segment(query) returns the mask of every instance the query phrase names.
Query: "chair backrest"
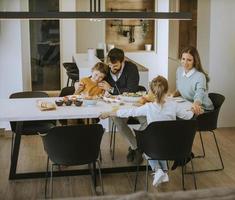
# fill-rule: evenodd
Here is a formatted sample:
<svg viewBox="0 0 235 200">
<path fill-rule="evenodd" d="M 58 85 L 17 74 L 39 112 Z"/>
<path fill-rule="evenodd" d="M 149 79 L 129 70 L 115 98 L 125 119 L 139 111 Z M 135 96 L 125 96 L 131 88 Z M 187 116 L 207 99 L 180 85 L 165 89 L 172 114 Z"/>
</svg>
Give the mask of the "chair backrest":
<svg viewBox="0 0 235 200">
<path fill-rule="evenodd" d="M 104 60 L 104 49 L 96 49 L 96 54 L 98 58 L 102 61 Z"/>
<path fill-rule="evenodd" d="M 220 109 L 220 108 L 222 105 L 225 99 L 226 98 L 222 95 L 217 93 L 209 93 L 209 95 L 208 93 L 209 97 L 211 100 L 215 108 L 216 109 Z"/>
<path fill-rule="evenodd" d="M 63 63 L 63 65 L 66 71 L 67 72 L 79 74 L 79 69 L 76 64 L 77 63 L 71 62 L 65 62 L 67 63 Z"/>
<path fill-rule="evenodd" d="M 217 123 L 220 109 L 225 99 L 225 98 L 223 95 L 215 93 L 209 93 L 209 97 L 211 100 L 214 106 L 214 110 L 210 111 L 206 111 L 206 112 L 202 114 L 197 117 L 198 125 L 197 131 L 212 131 L 216 129 L 217 127 Z"/>
<path fill-rule="evenodd" d="M 57 164 L 66 165 L 80 165 L 95 162 L 99 155 L 100 147 L 101 140 L 104 132 L 102 125 L 98 124 L 91 124 L 89 125 L 63 126 L 54 127 L 49 131 L 47 135 L 41 137 L 44 145 L 44 148 L 48 155 L 51 161 Z"/>
<path fill-rule="evenodd" d="M 145 87 L 141 85 L 138 86 L 138 91 L 147 91 Z"/>
<path fill-rule="evenodd" d="M 59 97 L 63 97 L 69 95 L 73 95 L 75 91 L 75 87 L 73 86 L 70 86 L 62 88 L 61 93 L 60 91 Z"/>
<path fill-rule="evenodd" d="M 174 120 L 172 121 L 163 121 L 153 122 L 148 125 L 146 129 L 141 131 L 135 130 L 138 148 L 139 148 L 147 155 L 152 159 L 165 160 L 183 160 L 190 156 L 191 151 L 196 131 L 196 120 Z"/>
<path fill-rule="evenodd" d="M 9 96 L 10 99 L 19 98 L 42 98 L 49 97 L 49 96 L 46 92 L 38 91 L 23 91 L 25 92 L 20 92 L 14 93 Z M 26 121 L 28 122 L 24 122 L 23 126 L 25 127 L 28 126 L 32 126 L 37 122 L 33 121 Z M 10 123 L 12 131 L 15 132 L 16 130 L 16 122 L 12 121 Z M 23 133 L 21 134 L 31 135 L 36 134 L 38 133 L 32 131 L 30 134 L 29 132 Z M 56 123 L 53 121 L 49 121 L 47 122 Z M 42 121 L 40 122 L 44 122 L 46 121 Z"/>
<path fill-rule="evenodd" d="M 11 99 L 16 98 L 38 98 L 49 97 L 49 96 L 46 92 L 36 91 L 26 91 L 24 92 L 19 92 L 11 94 L 9 98 Z"/>
</svg>

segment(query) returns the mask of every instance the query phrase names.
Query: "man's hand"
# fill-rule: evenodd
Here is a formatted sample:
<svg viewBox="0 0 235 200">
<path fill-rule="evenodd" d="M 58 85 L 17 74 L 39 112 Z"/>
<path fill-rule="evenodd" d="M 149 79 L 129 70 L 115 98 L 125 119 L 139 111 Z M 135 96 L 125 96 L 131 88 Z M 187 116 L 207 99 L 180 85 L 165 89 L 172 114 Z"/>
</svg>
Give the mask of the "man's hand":
<svg viewBox="0 0 235 200">
<path fill-rule="evenodd" d="M 112 88 L 108 82 L 104 81 L 103 81 L 99 83 L 98 84 L 99 88 L 104 89 L 102 90 L 108 91 Z"/>
</svg>

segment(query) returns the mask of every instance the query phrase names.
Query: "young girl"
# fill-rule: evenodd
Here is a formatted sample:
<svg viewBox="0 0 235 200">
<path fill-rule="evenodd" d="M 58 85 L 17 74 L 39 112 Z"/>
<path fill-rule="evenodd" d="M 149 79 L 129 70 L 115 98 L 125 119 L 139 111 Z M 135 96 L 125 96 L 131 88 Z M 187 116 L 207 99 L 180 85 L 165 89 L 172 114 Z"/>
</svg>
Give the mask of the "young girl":
<svg viewBox="0 0 235 200">
<path fill-rule="evenodd" d="M 109 116 L 127 117 L 131 116 L 135 117 L 140 116 L 146 116 L 148 125 L 152 122 L 157 121 L 176 120 L 176 116 L 185 119 L 190 119 L 193 117 L 193 113 L 191 110 L 185 109 L 179 106 L 173 99 L 167 98 L 168 84 L 167 80 L 163 76 L 158 76 L 152 80 L 150 84 L 150 90 L 154 98 L 152 102 L 145 103 L 145 104 L 139 107 L 127 109 L 121 109 L 109 113 L 105 113 L 101 114 L 100 118 L 105 118 Z M 156 186 L 163 182 L 168 182 L 169 180 L 167 173 L 167 166 L 166 161 L 154 160 L 149 160 L 149 164 L 154 172 L 153 185 Z"/>
<path fill-rule="evenodd" d="M 77 95 L 82 93 L 86 95 L 87 96 L 96 96 L 103 95 L 105 91 L 98 86 L 98 83 L 102 82 L 106 76 L 109 70 L 109 67 L 105 64 L 101 62 L 98 62 L 92 69 L 92 75 L 89 77 L 82 78 L 78 84 L 78 85 L 75 86 L 76 88 L 75 94 Z"/>
</svg>

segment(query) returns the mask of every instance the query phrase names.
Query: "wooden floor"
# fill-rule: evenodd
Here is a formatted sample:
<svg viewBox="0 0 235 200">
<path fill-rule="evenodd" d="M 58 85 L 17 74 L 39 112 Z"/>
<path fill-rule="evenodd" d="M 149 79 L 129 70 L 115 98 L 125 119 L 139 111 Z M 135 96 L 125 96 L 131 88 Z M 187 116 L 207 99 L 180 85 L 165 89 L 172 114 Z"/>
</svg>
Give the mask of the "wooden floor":
<svg viewBox="0 0 235 200">
<path fill-rule="evenodd" d="M 10 135 L 5 135 L 0 137 L 0 199 L 40 199 L 44 197 L 44 179 L 37 179 L 10 181 L 8 180 L 10 160 L 9 161 L 11 139 Z M 225 170 L 218 172 L 212 172 L 199 174 L 196 176 L 199 189 L 205 188 L 231 186 L 235 186 L 235 132 L 235 128 L 221 128 L 216 131 L 216 133 L 225 165 Z M 46 156 L 43 149 L 40 137 L 36 136 L 23 136 L 20 152 L 18 171 L 44 171 L 46 164 Z M 58 198 L 88 196 L 92 195 L 91 180 L 89 176 L 77 176 L 75 177 L 62 177 L 54 179 L 54 197 Z M 133 192 L 133 186 L 135 173 L 120 173 L 118 174 L 107 174 L 103 175 L 105 195 L 118 194 L 125 194 Z M 111 160 L 109 150 L 109 134 L 105 133 L 101 147 L 103 158 L 102 166 L 128 165 L 125 158 L 128 146 L 124 140 L 118 135 L 117 139 L 116 156 L 114 161 Z M 205 143 L 207 156 L 206 159 L 194 159 L 195 167 L 197 169 L 201 169 L 207 167 L 212 167 L 218 164 L 217 155 L 214 147 L 214 141 L 211 134 L 204 134 Z M 152 187 L 152 176 L 149 172 L 149 191 L 154 192 L 164 192 L 181 190 L 181 177 L 180 168 L 173 171 L 169 171 L 170 182 L 163 184 L 157 188 Z M 144 190 L 144 184 L 145 176 L 144 172 L 141 172 L 138 184 L 138 190 Z M 186 183 L 187 189 L 193 189 L 193 180 L 191 176 L 187 174 L 186 179 Z M 199 138 L 197 133 L 193 151 L 196 154 L 200 152 Z"/>
</svg>

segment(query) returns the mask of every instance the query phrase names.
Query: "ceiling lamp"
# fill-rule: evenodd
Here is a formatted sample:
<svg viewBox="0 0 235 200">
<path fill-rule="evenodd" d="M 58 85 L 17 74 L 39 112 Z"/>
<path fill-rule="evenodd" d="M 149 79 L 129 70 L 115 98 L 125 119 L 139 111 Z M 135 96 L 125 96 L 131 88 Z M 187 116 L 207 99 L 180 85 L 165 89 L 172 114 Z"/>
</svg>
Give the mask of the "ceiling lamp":
<svg viewBox="0 0 235 200">
<path fill-rule="evenodd" d="M 50 19 L 48 20 L 61 19 L 147 19 L 151 20 L 158 19 L 183 20 L 191 20 L 192 18 L 192 13 L 188 12 L 149 12 L 145 11 L 131 12 L 129 11 L 125 12 L 101 11 L 101 9 L 100 0 L 98 0 L 98 4 L 96 0 L 90 0 L 90 11 L 88 12 L 33 12 L 0 12 L 0 20 L 3 19 L 22 19 L 39 20 Z"/>
<path fill-rule="evenodd" d="M 191 20 L 192 18 L 192 14 L 187 12 L 0 12 L 0 19 L 28 19 L 32 20 L 57 19 L 147 19 L 151 20 L 158 19 L 182 20 Z"/>
</svg>

